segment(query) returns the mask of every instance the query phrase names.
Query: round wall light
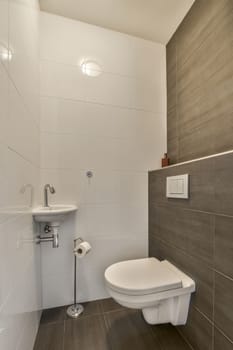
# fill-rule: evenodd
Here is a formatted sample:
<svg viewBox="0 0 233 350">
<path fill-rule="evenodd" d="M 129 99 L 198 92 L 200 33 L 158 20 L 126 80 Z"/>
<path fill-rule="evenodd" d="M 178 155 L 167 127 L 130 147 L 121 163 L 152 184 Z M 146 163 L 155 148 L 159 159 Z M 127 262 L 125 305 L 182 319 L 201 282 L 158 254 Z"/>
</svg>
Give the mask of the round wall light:
<svg viewBox="0 0 233 350">
<path fill-rule="evenodd" d="M 11 51 L 5 48 L 1 48 L 0 46 L 0 57 L 2 61 L 10 61 L 12 60 L 12 56 L 13 56 Z"/>
<path fill-rule="evenodd" d="M 81 69 L 83 74 L 92 77 L 96 77 L 98 76 L 102 73 L 101 68 L 98 63 L 97 63 L 93 61 L 83 61 L 85 62 L 81 63 Z"/>
</svg>

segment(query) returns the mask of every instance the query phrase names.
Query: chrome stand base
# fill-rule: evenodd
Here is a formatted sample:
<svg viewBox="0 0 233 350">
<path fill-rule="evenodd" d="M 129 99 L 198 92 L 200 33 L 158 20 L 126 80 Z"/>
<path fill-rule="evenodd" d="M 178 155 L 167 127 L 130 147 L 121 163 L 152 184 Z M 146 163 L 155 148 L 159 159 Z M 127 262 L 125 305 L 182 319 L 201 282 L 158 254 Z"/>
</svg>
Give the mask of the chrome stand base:
<svg viewBox="0 0 233 350">
<path fill-rule="evenodd" d="M 84 309 L 84 307 L 80 304 L 74 304 L 70 306 L 67 309 L 67 315 L 72 318 L 77 318 L 83 313 Z"/>
</svg>

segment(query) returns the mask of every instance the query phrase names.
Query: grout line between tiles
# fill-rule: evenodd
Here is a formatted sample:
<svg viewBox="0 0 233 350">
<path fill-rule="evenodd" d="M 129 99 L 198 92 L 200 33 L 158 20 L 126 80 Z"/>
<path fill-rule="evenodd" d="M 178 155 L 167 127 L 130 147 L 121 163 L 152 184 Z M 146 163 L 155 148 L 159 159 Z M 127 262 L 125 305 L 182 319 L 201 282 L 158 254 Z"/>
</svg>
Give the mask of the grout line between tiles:
<svg viewBox="0 0 233 350">
<path fill-rule="evenodd" d="M 63 322 L 63 339 L 62 350 L 65 350 L 65 334 L 66 328 L 65 319 Z"/>
<path fill-rule="evenodd" d="M 122 308 L 124 309 L 119 309 L 111 310 L 103 312 L 103 315 L 107 315 L 115 313 L 124 312 L 122 311 L 126 312 L 125 311 L 133 313 L 133 312 L 137 312 L 131 309 L 126 309 Z"/>
<path fill-rule="evenodd" d="M 55 168 L 57 167 L 52 168 L 44 167 L 40 167 L 42 168 L 38 168 L 42 171 L 54 171 L 58 170 L 65 171 L 73 171 L 75 170 L 79 172 L 85 172 L 88 170 L 94 171 L 98 171 L 103 172 L 103 167 L 99 168 L 78 168 L 74 167 L 60 168 Z M 109 173 L 118 172 L 122 173 L 126 173 L 130 174 L 134 173 L 146 175 L 148 174 L 148 171 L 146 170 L 141 170 L 119 169 L 109 169 Z"/>
<path fill-rule="evenodd" d="M 215 331 L 214 327 L 215 319 L 215 261 L 216 243 L 216 219 L 214 215 L 214 237 L 213 254 L 213 269 L 214 267 L 213 276 L 213 312 L 212 319 L 213 317 L 212 334 L 212 350 L 214 350 L 214 339 Z"/>
<path fill-rule="evenodd" d="M 116 76 L 127 79 L 145 82 L 153 84 L 153 80 L 151 80 L 147 78 L 143 78 L 142 76 L 136 75 L 131 75 L 123 73 L 106 70 L 99 68 L 100 69 L 95 69 L 89 68 L 90 71 L 99 72 L 102 74 L 110 75 L 112 76 Z M 76 71 L 81 70 L 81 65 L 77 64 L 73 62 L 68 62 L 55 60 L 54 58 L 43 58 L 41 57 L 39 61 L 40 61 L 40 63 L 46 62 L 44 63 L 54 64 L 60 66 L 72 67 L 72 68 L 78 70 Z"/>
<path fill-rule="evenodd" d="M 87 315 L 82 315 L 76 319 L 71 318 L 69 317 L 68 319 L 68 317 L 64 319 L 64 322 L 73 321 L 75 322 L 83 319 L 90 318 L 94 316 L 99 316 L 103 314 L 99 312 L 99 313 L 97 312 L 95 313 L 94 313 Z"/>
<path fill-rule="evenodd" d="M 190 252 L 183 249 L 171 243 L 166 241 L 155 235 L 153 235 L 155 239 L 156 239 L 162 243 L 163 244 L 176 249 L 182 253 L 183 254 L 187 256 L 189 256 L 195 259 L 198 259 L 204 263 L 209 270 L 214 271 L 213 266 L 212 266 L 206 261 L 200 257 L 190 253 Z M 152 236 L 152 234 L 149 235 Z"/>
<path fill-rule="evenodd" d="M 57 136 L 71 136 L 75 138 L 81 136 L 90 137 L 90 133 L 86 132 L 79 131 L 66 131 L 68 132 L 60 131 L 51 131 L 41 130 L 40 133 L 40 135 Z M 98 134 L 96 135 L 92 135 L 92 138 L 97 140 L 98 139 L 112 140 L 119 141 L 127 141 L 128 143 L 133 142 L 135 142 L 133 138 L 131 139 L 125 136 L 126 137 L 117 136 L 102 134 Z"/>
<path fill-rule="evenodd" d="M 213 320 L 212 320 L 202 312 L 199 308 L 194 305 L 192 307 L 203 316 L 206 320 L 207 321 L 212 325 L 214 325 L 214 324 Z"/>
<path fill-rule="evenodd" d="M 105 318 L 105 314 L 102 314 L 102 315 L 104 322 L 103 321 L 104 328 L 106 332 L 106 336 L 108 336 L 108 326 L 109 326 L 106 316 Z M 110 344 L 110 349 L 108 350 L 113 350 L 113 347 L 111 337 L 109 337 L 108 340 L 109 346 Z"/>
<path fill-rule="evenodd" d="M 176 58 L 176 65 L 175 70 L 176 68 L 175 80 L 176 78 L 175 85 L 176 103 L 175 109 L 176 117 L 176 138 L 177 148 L 176 157 L 179 162 L 180 156 L 180 141 L 179 124 L 179 112 L 178 95 L 178 61 L 177 44 L 177 38 L 176 40 L 175 52 Z"/>
<path fill-rule="evenodd" d="M 182 338 L 185 342 L 190 348 L 191 350 L 195 350 L 188 340 L 180 330 L 181 329 L 176 328 L 177 331 Z"/>
<path fill-rule="evenodd" d="M 153 331 L 152 326 L 149 327 L 149 332 L 153 338 L 159 345 L 159 346 L 161 349 L 162 350 L 166 350 L 162 345 L 162 344 L 159 339 L 158 334 L 157 336 L 156 332 Z"/>
<path fill-rule="evenodd" d="M 233 340 L 230 339 L 216 324 L 215 327 L 221 334 L 223 336 L 233 345 Z"/>
<path fill-rule="evenodd" d="M 50 322 L 40 323 L 41 328 L 42 327 L 53 326 L 64 323 L 65 321 L 65 319 L 58 321 L 54 321 Z"/>
<path fill-rule="evenodd" d="M 12 152 L 16 154 L 25 161 L 29 163 L 30 163 L 30 165 L 39 170 L 41 168 L 38 166 L 39 165 L 34 163 L 28 158 L 27 158 L 10 146 L 8 144 L 6 147 Z"/>
<path fill-rule="evenodd" d="M 233 282 L 233 278 L 227 275 L 216 269 L 213 270 L 218 274 L 231 281 L 232 282 Z"/>
<path fill-rule="evenodd" d="M 109 327 L 108 322 L 108 321 L 105 315 L 106 314 L 102 314 L 104 321 L 104 325 L 107 332 L 108 330 L 108 325 Z"/>
<path fill-rule="evenodd" d="M 55 167 L 40 167 L 42 168 L 36 167 L 38 169 L 42 171 L 46 170 L 47 171 L 73 171 L 71 170 L 77 171 L 81 171 L 79 172 L 90 170 L 92 171 L 103 172 L 104 167 L 96 168 L 85 168 L 67 167 L 59 167 L 61 168 Z M 114 173 L 114 172 L 119 173 L 143 174 L 147 174 L 148 172 L 149 171 L 145 169 L 141 170 L 135 168 L 135 169 L 116 168 L 108 168 L 108 171 Z"/>
<path fill-rule="evenodd" d="M 40 98 L 48 98 L 61 100 L 77 102 L 78 103 L 92 104 L 102 106 L 109 107 L 113 107 L 113 108 L 126 110 L 139 111 L 149 113 L 155 115 L 159 115 L 164 114 L 167 112 L 165 111 L 159 111 L 149 110 L 142 108 L 132 107 L 117 105 L 104 103 L 87 100 L 71 98 L 67 98 L 59 96 L 47 95 L 40 94 Z"/>
<path fill-rule="evenodd" d="M 158 203 L 155 201 L 151 201 L 150 203 L 154 205 L 158 208 L 162 208 L 177 209 L 192 212 L 201 213 L 209 215 L 218 216 L 222 217 L 233 218 L 233 215 L 223 214 L 225 213 L 219 213 L 212 211 L 213 212 L 209 211 L 199 210 L 195 208 L 191 208 L 185 207 L 172 203 L 164 202 L 165 203 L 160 202 Z"/>
<path fill-rule="evenodd" d="M 28 114 L 28 116 L 32 114 L 32 112 L 28 106 L 23 95 L 15 82 L 11 73 L 9 69 L 9 63 L 7 63 L 7 68 L 5 64 L 2 64 L 4 70 L 9 80 L 14 88 L 24 107 L 24 108 Z M 34 116 L 32 119 L 28 119 L 29 122 L 32 122 L 39 132 L 40 128 L 40 118 L 38 118 L 38 121 Z M 8 97 L 9 99 L 9 95 L 10 87 L 8 83 L 8 85 Z M 35 95 L 38 97 L 40 96 L 39 92 Z M 9 45 L 8 48 L 9 50 Z M 9 110 L 8 111 L 9 113 Z"/>
</svg>

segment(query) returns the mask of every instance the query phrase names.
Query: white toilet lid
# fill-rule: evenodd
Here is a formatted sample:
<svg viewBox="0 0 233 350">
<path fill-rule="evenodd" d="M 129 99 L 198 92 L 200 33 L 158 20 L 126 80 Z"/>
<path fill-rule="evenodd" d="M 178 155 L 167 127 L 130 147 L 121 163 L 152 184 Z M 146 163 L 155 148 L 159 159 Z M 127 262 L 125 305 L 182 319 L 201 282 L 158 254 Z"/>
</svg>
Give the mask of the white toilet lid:
<svg viewBox="0 0 233 350">
<path fill-rule="evenodd" d="M 163 291 L 180 288 L 182 287 L 182 282 L 179 276 L 175 272 L 171 270 L 164 264 L 155 258 L 145 258 L 143 259 L 139 259 L 120 262 L 112 265 L 106 269 L 105 274 L 105 279 L 110 288 L 125 294 L 134 295 L 141 295 L 150 294 Z"/>
</svg>

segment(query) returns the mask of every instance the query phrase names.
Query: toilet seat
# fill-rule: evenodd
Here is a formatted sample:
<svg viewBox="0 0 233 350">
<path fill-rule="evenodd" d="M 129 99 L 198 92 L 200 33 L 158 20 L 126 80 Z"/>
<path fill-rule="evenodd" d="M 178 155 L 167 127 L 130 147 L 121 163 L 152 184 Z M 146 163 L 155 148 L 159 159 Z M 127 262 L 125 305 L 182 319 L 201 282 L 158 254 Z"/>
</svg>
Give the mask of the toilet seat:
<svg viewBox="0 0 233 350">
<path fill-rule="evenodd" d="M 139 259 L 120 262 L 112 265 L 105 270 L 105 280 L 108 287 L 117 292 L 128 295 L 147 295 L 182 288 L 182 281 L 179 275 L 167 267 L 167 265 L 154 258 L 147 258 L 143 259 Z"/>
</svg>

